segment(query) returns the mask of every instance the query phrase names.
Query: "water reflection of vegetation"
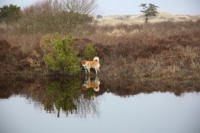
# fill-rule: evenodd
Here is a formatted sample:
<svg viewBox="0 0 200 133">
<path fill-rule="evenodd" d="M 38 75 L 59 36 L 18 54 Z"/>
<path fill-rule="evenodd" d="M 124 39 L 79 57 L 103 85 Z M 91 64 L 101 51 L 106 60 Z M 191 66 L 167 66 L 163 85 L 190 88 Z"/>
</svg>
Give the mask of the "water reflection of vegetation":
<svg viewBox="0 0 200 133">
<path fill-rule="evenodd" d="M 99 82 L 95 82 L 99 80 L 93 80 L 87 77 L 83 83 L 83 77 L 78 77 L 68 78 L 59 76 L 53 77 L 46 77 L 36 76 L 33 78 L 26 78 L 19 76 L 4 76 L 0 75 L 0 99 L 4 98 L 8 98 L 14 94 L 17 95 L 21 95 L 27 98 L 30 98 L 37 103 L 40 103 L 44 110 L 51 113 L 58 112 L 58 118 L 61 111 L 66 113 L 67 117 L 70 114 L 76 114 L 81 117 L 85 116 L 89 114 L 98 114 L 97 105 L 98 105 L 97 101 L 96 96 L 101 95 L 106 92 L 110 92 L 123 97 L 129 96 L 133 96 L 141 93 L 145 93 L 160 92 L 164 93 L 169 91 L 177 96 L 181 96 L 183 93 L 196 92 L 200 92 L 200 79 L 182 80 L 177 79 L 177 80 L 172 79 L 164 80 L 147 80 L 135 79 L 133 82 L 130 77 L 125 79 L 122 75 L 120 79 L 114 80 L 105 76 L 101 78 L 101 86 Z M 100 88 L 98 92 L 95 92 L 94 88 L 100 85 Z"/>
<path fill-rule="evenodd" d="M 55 107 L 58 112 L 58 118 L 61 110 L 67 113 L 66 114 L 66 115 L 75 113 L 77 111 L 77 107 L 80 103 L 81 102 L 80 100 L 82 93 L 81 86 L 81 82 L 83 82 L 79 79 L 72 79 L 74 80 L 69 80 L 61 82 L 58 81 L 54 81 L 50 83 L 46 86 L 46 95 L 47 99 L 44 104 L 45 108 L 46 111 L 50 112 L 54 111 Z M 95 92 L 90 90 L 83 92 L 85 98 L 89 100 L 93 100 L 95 95 Z"/>
</svg>

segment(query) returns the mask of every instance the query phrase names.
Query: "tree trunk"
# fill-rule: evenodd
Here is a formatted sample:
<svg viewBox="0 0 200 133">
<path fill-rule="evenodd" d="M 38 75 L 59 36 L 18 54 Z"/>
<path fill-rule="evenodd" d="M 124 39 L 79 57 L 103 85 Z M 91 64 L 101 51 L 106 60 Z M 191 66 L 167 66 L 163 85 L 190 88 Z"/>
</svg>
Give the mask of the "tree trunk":
<svg viewBox="0 0 200 133">
<path fill-rule="evenodd" d="M 145 23 L 148 23 L 148 16 L 146 16 L 145 19 Z"/>
</svg>

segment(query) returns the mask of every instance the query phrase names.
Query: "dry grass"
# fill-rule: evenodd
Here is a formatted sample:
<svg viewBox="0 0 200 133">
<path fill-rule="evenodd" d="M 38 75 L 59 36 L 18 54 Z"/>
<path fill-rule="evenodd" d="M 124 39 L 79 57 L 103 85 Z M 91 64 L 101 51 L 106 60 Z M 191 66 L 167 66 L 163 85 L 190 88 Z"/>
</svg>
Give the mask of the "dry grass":
<svg viewBox="0 0 200 133">
<path fill-rule="evenodd" d="M 29 53 L 34 49 L 39 46 L 40 40 L 42 36 L 42 34 L 17 34 L 18 35 L 14 34 L 1 34 L 0 36 L 0 40 L 7 40 L 12 46 L 16 46 L 21 47 L 22 52 L 25 53 Z"/>
</svg>

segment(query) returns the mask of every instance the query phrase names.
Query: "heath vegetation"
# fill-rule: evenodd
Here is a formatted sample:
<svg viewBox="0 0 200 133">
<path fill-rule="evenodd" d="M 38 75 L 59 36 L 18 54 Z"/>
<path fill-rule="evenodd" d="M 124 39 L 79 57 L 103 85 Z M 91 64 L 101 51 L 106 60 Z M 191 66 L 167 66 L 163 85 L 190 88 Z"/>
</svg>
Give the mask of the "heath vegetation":
<svg viewBox="0 0 200 133">
<path fill-rule="evenodd" d="M 15 23 L 10 23 L 6 20 L 0 24 L 0 60 L 0 69 L 1 73 L 23 72 L 24 73 L 32 72 L 47 73 L 54 71 L 59 72 L 65 72 L 68 74 L 80 73 L 81 68 L 80 63 L 80 59 L 91 59 L 95 56 L 100 56 L 101 70 L 100 76 L 106 83 L 108 87 L 110 83 L 115 87 L 138 88 L 141 82 L 146 86 L 151 86 L 156 88 L 157 83 L 162 83 L 164 87 L 179 86 L 191 86 L 193 81 L 197 81 L 200 77 L 200 21 L 180 22 L 167 22 L 140 24 L 131 24 L 133 25 L 124 24 L 112 26 L 95 24 L 92 15 L 96 5 L 94 0 L 73 0 L 61 1 L 53 0 L 55 1 L 48 0 L 31 6 L 26 8 L 20 12 L 20 16 Z"/>
</svg>

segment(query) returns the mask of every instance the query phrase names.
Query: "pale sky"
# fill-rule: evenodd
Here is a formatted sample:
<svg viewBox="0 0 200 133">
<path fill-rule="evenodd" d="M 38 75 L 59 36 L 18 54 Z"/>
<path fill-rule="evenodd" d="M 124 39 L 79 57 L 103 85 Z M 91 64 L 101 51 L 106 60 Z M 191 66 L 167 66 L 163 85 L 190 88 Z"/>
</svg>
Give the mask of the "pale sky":
<svg viewBox="0 0 200 133">
<path fill-rule="evenodd" d="M 140 13 L 141 8 L 138 6 L 142 3 L 151 3 L 156 5 L 159 6 L 159 10 L 162 11 L 163 11 L 176 14 L 189 14 L 191 15 L 200 14 L 200 0 L 97 0 L 98 8 L 98 9 L 96 12 L 96 14 L 106 15 L 121 14 L 136 14 Z M 10 4 L 14 4 L 19 6 L 23 8 L 36 2 L 37 1 L 42 1 L 40 0 L 0 0 L 0 7 L 2 7 L 4 5 Z"/>
</svg>

